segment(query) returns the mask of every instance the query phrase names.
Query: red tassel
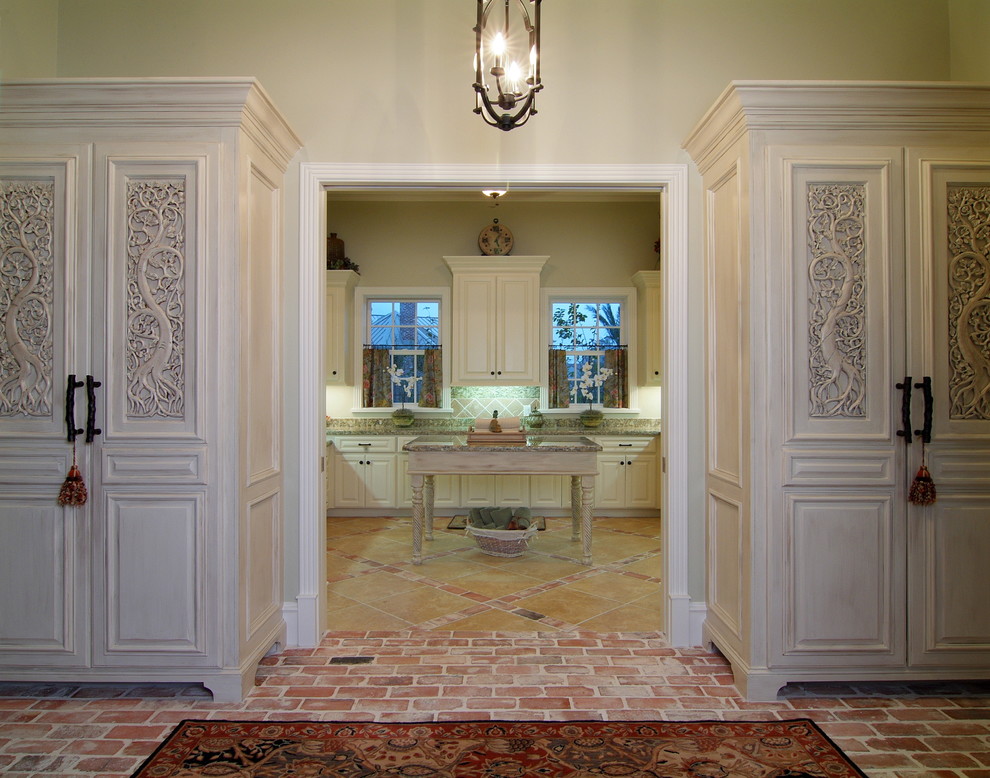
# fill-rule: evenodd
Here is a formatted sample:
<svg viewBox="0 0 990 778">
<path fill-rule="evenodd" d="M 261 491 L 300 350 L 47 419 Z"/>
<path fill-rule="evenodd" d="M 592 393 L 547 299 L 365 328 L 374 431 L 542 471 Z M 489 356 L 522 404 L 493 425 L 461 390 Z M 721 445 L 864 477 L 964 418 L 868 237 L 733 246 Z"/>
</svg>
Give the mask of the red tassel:
<svg viewBox="0 0 990 778">
<path fill-rule="evenodd" d="M 909 490 L 908 499 L 912 504 L 921 505 L 930 505 L 936 501 L 936 488 L 927 467 L 923 464 L 920 468 Z"/>
<path fill-rule="evenodd" d="M 86 504 L 88 497 L 88 492 L 81 473 L 76 464 L 75 444 L 73 444 L 73 462 L 61 487 L 57 500 L 59 506 L 80 506 Z"/>
</svg>

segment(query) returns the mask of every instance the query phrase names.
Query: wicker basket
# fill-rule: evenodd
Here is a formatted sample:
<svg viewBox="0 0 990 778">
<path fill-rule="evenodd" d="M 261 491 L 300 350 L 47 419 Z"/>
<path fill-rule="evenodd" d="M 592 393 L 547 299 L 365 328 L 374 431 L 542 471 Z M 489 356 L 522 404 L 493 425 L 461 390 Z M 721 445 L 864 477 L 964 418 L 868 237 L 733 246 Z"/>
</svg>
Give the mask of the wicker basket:
<svg viewBox="0 0 990 778">
<path fill-rule="evenodd" d="M 529 528 L 521 530 L 486 529 L 475 527 L 469 521 L 465 528 L 466 533 L 473 536 L 480 550 L 486 554 L 499 557 L 519 557 L 527 550 L 529 540 L 539 532 L 535 520 Z"/>
</svg>

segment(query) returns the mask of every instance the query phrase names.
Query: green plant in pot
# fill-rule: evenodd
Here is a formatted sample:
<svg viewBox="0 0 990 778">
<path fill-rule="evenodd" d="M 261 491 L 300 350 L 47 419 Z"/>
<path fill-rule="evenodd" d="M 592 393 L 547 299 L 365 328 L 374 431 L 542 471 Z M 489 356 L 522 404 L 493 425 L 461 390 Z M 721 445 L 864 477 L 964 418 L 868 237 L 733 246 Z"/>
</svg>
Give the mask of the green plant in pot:
<svg viewBox="0 0 990 778">
<path fill-rule="evenodd" d="M 614 372 L 611 368 L 602 367 L 596 373 L 592 374 L 592 366 L 590 362 L 585 362 L 582 366 L 582 374 L 574 388 L 575 399 L 579 393 L 588 403 L 588 408 L 581 412 L 580 417 L 582 424 L 586 427 L 593 428 L 601 425 L 604 417 L 602 411 L 593 407 L 594 400 L 601 394 L 601 387 Z"/>
<path fill-rule="evenodd" d="M 405 401 L 412 393 L 412 389 L 421 378 L 414 376 L 405 376 L 403 368 L 397 368 L 393 365 L 387 370 L 394 385 L 399 386 L 402 391 L 402 397 L 400 407 L 394 410 L 392 414 L 393 423 L 398 427 L 407 427 L 413 424 L 415 417 L 413 411 L 406 408 Z"/>
</svg>

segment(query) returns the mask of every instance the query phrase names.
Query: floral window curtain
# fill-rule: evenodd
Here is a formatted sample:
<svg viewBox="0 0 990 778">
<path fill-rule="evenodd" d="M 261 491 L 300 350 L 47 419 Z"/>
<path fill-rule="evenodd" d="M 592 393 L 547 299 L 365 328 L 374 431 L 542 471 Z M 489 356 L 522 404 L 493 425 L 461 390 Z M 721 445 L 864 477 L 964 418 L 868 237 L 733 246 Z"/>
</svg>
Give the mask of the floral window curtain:
<svg viewBox="0 0 990 778">
<path fill-rule="evenodd" d="M 362 381 L 363 407 L 392 407 L 392 384 L 388 369 L 391 365 L 390 351 L 386 348 L 377 348 L 365 347 L 363 351 L 362 364 Z"/>
<path fill-rule="evenodd" d="M 624 347 L 609 349 L 605 351 L 604 365 L 613 371 L 602 387 L 602 406 L 608 408 L 627 408 L 629 403 L 628 368 L 628 349 Z"/>
<path fill-rule="evenodd" d="M 550 348 L 549 353 L 548 398 L 548 407 L 553 408 L 565 408 L 570 406 L 570 385 L 568 371 L 566 350 Z"/>
<path fill-rule="evenodd" d="M 442 381 L 442 348 L 426 348 L 423 353 L 423 372 L 418 405 L 422 407 L 437 408 L 441 407 Z"/>
</svg>

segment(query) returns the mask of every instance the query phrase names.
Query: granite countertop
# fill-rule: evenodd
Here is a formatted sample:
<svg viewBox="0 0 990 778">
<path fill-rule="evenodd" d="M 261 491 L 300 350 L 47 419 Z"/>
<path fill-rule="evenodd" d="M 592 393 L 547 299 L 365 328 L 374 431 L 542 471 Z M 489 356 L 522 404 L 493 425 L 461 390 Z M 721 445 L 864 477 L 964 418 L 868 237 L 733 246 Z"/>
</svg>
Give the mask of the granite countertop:
<svg viewBox="0 0 990 778">
<path fill-rule="evenodd" d="M 334 437 L 388 435 L 395 436 L 466 435 L 468 427 L 473 420 L 451 419 L 417 422 L 408 427 L 397 427 L 389 417 L 370 419 L 346 419 L 336 420 L 325 428 L 327 441 Z M 563 420 L 559 423 L 546 424 L 541 428 L 533 428 L 526 430 L 532 435 L 545 437 L 554 436 L 655 436 L 660 434 L 660 421 L 656 419 L 606 419 L 598 428 L 586 428 L 577 420 Z"/>
<path fill-rule="evenodd" d="M 429 434 L 420 436 L 402 446 L 405 451 L 466 451 L 531 452 L 536 450 L 546 452 L 594 452 L 601 451 L 602 447 L 585 436 L 575 435 L 527 435 L 525 446 L 501 445 L 469 444 L 467 435 L 447 434 Z"/>
</svg>

